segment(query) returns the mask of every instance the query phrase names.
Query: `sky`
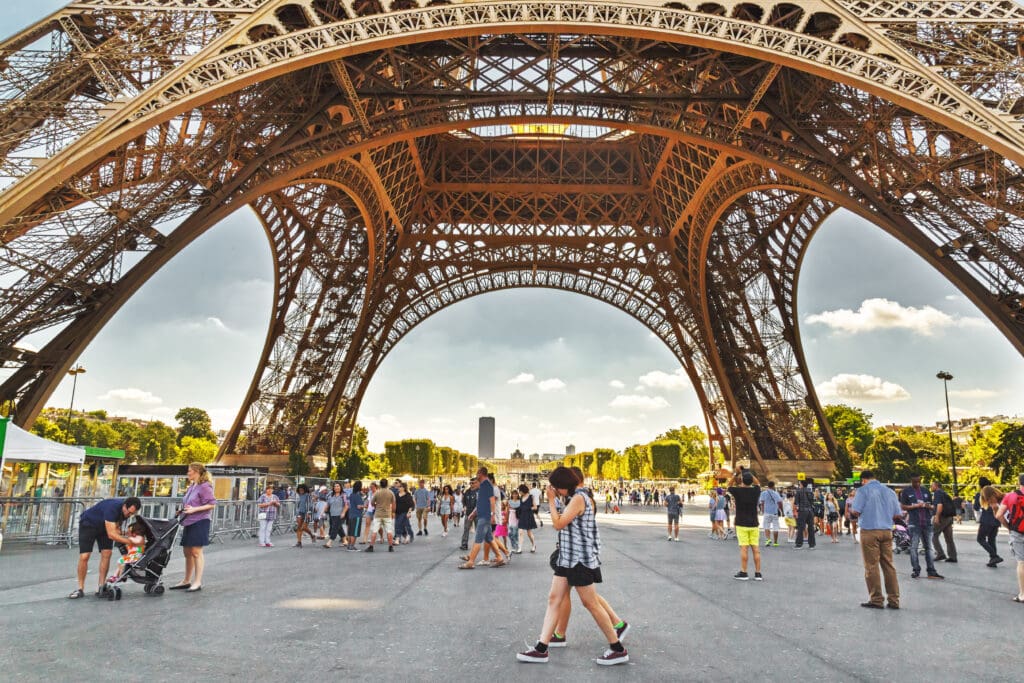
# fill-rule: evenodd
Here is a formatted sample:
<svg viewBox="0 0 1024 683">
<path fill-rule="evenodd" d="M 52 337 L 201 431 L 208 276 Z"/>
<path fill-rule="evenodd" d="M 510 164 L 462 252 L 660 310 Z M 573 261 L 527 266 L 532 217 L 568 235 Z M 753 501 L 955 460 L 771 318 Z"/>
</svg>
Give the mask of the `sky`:
<svg viewBox="0 0 1024 683">
<path fill-rule="evenodd" d="M 358 420 L 369 429 L 371 449 L 381 450 L 385 440 L 423 437 L 475 454 L 479 416 L 496 417 L 498 453 L 562 453 L 569 443 L 581 450 L 641 443 L 682 424 L 704 425 L 695 394 L 669 350 L 638 322 L 609 305 L 579 295 L 547 290 L 531 289 L 484 294 L 439 312 L 408 334 L 386 358 L 369 385 Z M 883 231 L 848 212 L 838 212 L 817 232 L 805 257 L 798 290 L 798 316 L 810 373 L 824 403 L 850 403 L 873 415 L 875 424 L 933 424 L 946 416 L 941 381 L 934 376 L 940 369 L 951 372 L 950 405 L 954 417 L 1024 414 L 1024 360 L 982 314 L 936 271 Z M 75 409 L 104 409 L 114 414 L 173 422 L 173 416 L 183 405 L 207 409 L 217 430 L 228 428 L 250 382 L 266 333 L 273 290 L 270 252 L 262 229 L 253 214 L 245 209 L 211 229 L 155 276 L 113 319 L 78 360 L 88 371 L 78 377 Z M 0 15 L 0 33 L 9 35 L 63 4 L 52 0 L 16 1 Z M 69 377 L 52 396 L 49 405 L 67 408 L 73 383 Z M 41 347 L 44 337 L 28 340 Z"/>
</svg>

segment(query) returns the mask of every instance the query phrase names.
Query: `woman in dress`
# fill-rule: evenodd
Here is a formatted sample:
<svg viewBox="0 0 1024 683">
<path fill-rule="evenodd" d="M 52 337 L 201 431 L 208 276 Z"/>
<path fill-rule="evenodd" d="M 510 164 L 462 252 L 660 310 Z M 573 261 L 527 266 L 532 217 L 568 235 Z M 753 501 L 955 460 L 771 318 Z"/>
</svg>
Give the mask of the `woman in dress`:
<svg viewBox="0 0 1024 683">
<path fill-rule="evenodd" d="M 398 493 L 395 504 L 395 538 L 399 544 L 406 544 L 414 542 L 413 531 L 410 518 L 410 514 L 414 512 L 415 508 L 415 501 L 412 494 L 408 490 L 408 485 L 404 482 L 398 482 Z"/>
<path fill-rule="evenodd" d="M 453 494 L 453 510 L 452 514 L 453 524 L 454 527 L 459 527 L 464 508 L 463 501 L 463 495 L 461 489 Z"/>
<path fill-rule="evenodd" d="M 827 526 L 827 532 L 831 537 L 831 543 L 839 543 L 839 538 L 840 530 L 838 504 L 833 494 L 830 491 L 825 498 L 825 511 Z"/>
<path fill-rule="evenodd" d="M 521 505 L 517 512 L 518 522 L 520 532 L 525 532 L 531 543 L 531 553 L 536 553 L 536 542 L 533 531 L 537 528 L 536 515 L 537 508 L 534 504 L 534 501 L 526 484 L 523 484 L 518 487 L 521 495 Z"/>
<path fill-rule="evenodd" d="M 552 524 L 558 535 L 558 554 L 552 557 L 554 573 L 548 597 L 548 602 L 540 637 L 533 649 L 516 654 L 519 661 L 531 663 L 547 663 L 548 650 L 564 599 L 574 587 L 582 603 L 589 611 L 608 642 L 608 648 L 595 662 L 602 665 L 614 665 L 628 662 L 628 655 L 620 640 L 609 614 L 598 598 L 595 584 L 602 582 L 600 555 L 600 541 L 596 522 L 595 505 L 588 494 L 576 491 L 578 478 L 568 467 L 557 467 L 549 476 L 547 495 Z M 559 512 L 556 503 L 559 495 L 568 499 L 563 512 Z"/>
<path fill-rule="evenodd" d="M 454 505 L 454 496 L 450 485 L 446 484 L 443 488 L 437 502 L 438 508 L 438 513 L 441 519 L 443 530 L 442 536 L 446 538 L 448 531 L 448 521 L 452 513 Z"/>
<path fill-rule="evenodd" d="M 205 561 L 202 549 L 210 543 L 211 514 L 216 502 L 213 489 L 211 476 L 202 463 L 191 463 L 186 476 L 190 484 L 183 498 L 180 523 L 183 529 L 181 545 L 185 556 L 185 574 L 181 582 L 171 588 L 196 592 L 201 591 Z"/>
</svg>

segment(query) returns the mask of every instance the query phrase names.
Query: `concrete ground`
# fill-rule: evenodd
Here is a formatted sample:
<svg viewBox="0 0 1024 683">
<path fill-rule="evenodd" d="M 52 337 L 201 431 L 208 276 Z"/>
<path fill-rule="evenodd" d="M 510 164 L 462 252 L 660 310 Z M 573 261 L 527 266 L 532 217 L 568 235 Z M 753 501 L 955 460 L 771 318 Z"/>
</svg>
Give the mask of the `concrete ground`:
<svg viewBox="0 0 1024 683">
<path fill-rule="evenodd" d="M 957 527 L 960 563 L 937 565 L 946 581 L 911 580 L 908 556 L 898 556 L 903 610 L 866 610 L 858 605 L 867 598 L 858 548 L 847 536 L 837 545 L 819 541 L 816 551 L 797 551 L 787 544 L 764 550 L 763 583 L 733 581 L 739 563 L 735 541 L 715 542 L 706 538 L 707 520 L 700 505 L 689 506 L 680 543 L 667 543 L 660 511 L 626 507 L 624 515 L 600 515 L 605 582 L 599 590 L 633 627 L 626 641 L 631 663 L 604 669 L 591 661 L 604 650 L 604 639 L 576 600 L 567 649 L 553 651 L 548 665 L 517 664 L 515 654 L 537 638 L 551 575 L 547 562 L 553 543 L 550 525 L 538 531 L 538 553 L 517 555 L 509 568 L 457 571 L 458 537 L 441 538 L 439 520 L 431 518 L 431 535 L 392 552 L 354 553 L 314 546 L 293 549 L 294 537 L 278 536 L 273 550 L 238 541 L 210 547 L 203 592 L 146 597 L 140 584 L 127 584 L 122 601 L 64 598 L 72 589 L 76 550 L 5 546 L 0 561 L 0 679 L 64 681 L 139 680 L 295 680 L 302 675 L 347 680 L 509 680 L 523 676 L 570 680 L 743 680 L 1018 680 L 1024 664 L 1019 642 L 1024 606 L 1011 602 L 1016 580 L 1005 531 L 999 535 L 1006 564 L 988 570 L 971 522 Z M 170 583 L 180 578 L 184 562 L 177 551 L 166 575 Z M 86 587 L 95 586 L 95 555 Z"/>
</svg>

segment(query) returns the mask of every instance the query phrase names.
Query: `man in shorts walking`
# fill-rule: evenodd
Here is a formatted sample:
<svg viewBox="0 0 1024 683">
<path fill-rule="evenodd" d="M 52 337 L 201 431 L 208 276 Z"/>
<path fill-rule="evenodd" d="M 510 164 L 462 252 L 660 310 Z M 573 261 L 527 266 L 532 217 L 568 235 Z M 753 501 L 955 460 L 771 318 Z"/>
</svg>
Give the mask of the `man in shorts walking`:
<svg viewBox="0 0 1024 683">
<path fill-rule="evenodd" d="M 754 557 L 755 581 L 762 581 L 758 520 L 758 504 L 761 493 L 759 483 L 751 471 L 739 466 L 735 472 L 728 491 L 735 503 L 735 528 L 740 550 L 741 570 L 734 575 L 735 579 L 745 581 L 749 579 L 747 571 L 749 554 L 752 548 Z"/>
<path fill-rule="evenodd" d="M 383 529 L 387 538 L 389 552 L 394 552 L 394 515 L 396 504 L 395 496 L 387 486 L 387 479 L 382 479 L 379 487 L 373 495 L 372 500 L 374 508 L 374 515 L 370 527 L 369 544 L 365 551 L 373 552 L 376 538 L 379 531 Z"/>
<path fill-rule="evenodd" d="M 783 508 L 783 501 L 781 496 L 775 489 L 775 481 L 769 481 L 766 489 L 760 493 L 759 505 L 762 515 L 763 527 L 766 539 L 765 546 L 778 546 L 779 524 L 779 518 Z"/>
<path fill-rule="evenodd" d="M 667 510 L 668 541 L 679 541 L 679 519 L 681 512 L 682 504 L 681 497 L 677 495 L 675 486 L 670 486 L 669 490 L 669 494 L 665 496 L 664 500 Z"/>
<path fill-rule="evenodd" d="M 496 524 L 495 493 L 494 488 L 490 481 L 486 467 L 481 467 L 476 475 L 479 485 L 475 510 L 469 516 L 476 519 L 476 531 L 475 542 L 468 556 L 462 556 L 463 563 L 459 565 L 459 569 L 475 569 L 475 560 L 482 546 L 486 545 L 492 549 L 496 559 L 489 565 L 493 568 L 504 566 L 506 562 L 501 558 L 502 554 L 494 539 L 492 525 Z"/>
</svg>

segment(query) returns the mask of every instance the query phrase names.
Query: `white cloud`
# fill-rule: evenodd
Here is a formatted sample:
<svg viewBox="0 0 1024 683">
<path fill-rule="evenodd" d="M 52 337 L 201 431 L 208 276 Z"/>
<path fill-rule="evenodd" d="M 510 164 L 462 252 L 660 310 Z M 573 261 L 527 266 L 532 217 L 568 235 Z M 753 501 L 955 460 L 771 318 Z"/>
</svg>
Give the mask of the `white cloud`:
<svg viewBox="0 0 1024 683">
<path fill-rule="evenodd" d="M 220 330 L 229 331 L 229 329 L 225 323 L 219 318 L 214 316 L 207 317 L 207 322 L 212 326 Z"/>
<path fill-rule="evenodd" d="M 550 378 L 537 383 L 538 388 L 543 392 L 557 391 L 566 388 L 566 383 L 557 378 Z"/>
<path fill-rule="evenodd" d="M 681 368 L 670 374 L 659 370 L 647 373 L 639 378 L 640 386 L 669 391 L 674 391 L 687 389 L 691 387 L 691 383 Z"/>
<path fill-rule="evenodd" d="M 949 390 L 949 396 L 953 397 L 978 400 L 992 398 L 997 396 L 1001 393 L 997 391 L 975 388 L 976 389 L 956 390 Z"/>
<path fill-rule="evenodd" d="M 635 409 L 642 412 L 660 410 L 671 406 L 667 400 L 660 396 L 647 396 L 635 395 L 620 395 L 615 397 L 609 404 L 610 407 Z"/>
<path fill-rule="evenodd" d="M 881 298 L 865 299 L 858 310 L 840 309 L 809 315 L 805 321 L 810 324 L 823 324 L 833 329 L 853 334 L 883 329 L 906 329 L 922 335 L 930 336 L 948 327 L 976 327 L 984 325 L 984 321 L 978 318 L 954 316 L 930 306 L 920 307 L 904 306 L 896 302 Z"/>
<path fill-rule="evenodd" d="M 105 394 L 98 397 L 99 400 L 112 400 L 142 404 L 143 405 L 154 406 L 162 404 L 163 400 L 150 392 L 135 388 L 120 388 L 108 390 Z"/>
<path fill-rule="evenodd" d="M 469 406 L 469 410 L 476 411 L 488 411 L 488 406 L 483 402 L 478 402 Z"/>
<path fill-rule="evenodd" d="M 625 384 L 621 381 L 616 379 L 609 382 L 609 387 L 617 389 L 621 389 L 625 388 Z"/>
<path fill-rule="evenodd" d="M 825 398 L 833 398 L 853 400 L 880 401 L 890 401 L 905 400 L 910 398 L 909 392 L 901 386 L 870 375 L 841 373 L 821 384 L 817 388 L 820 395 Z"/>
<path fill-rule="evenodd" d="M 947 295 L 944 297 L 946 301 L 962 301 L 966 300 L 963 296 L 959 295 Z"/>
<path fill-rule="evenodd" d="M 526 384 L 531 383 L 535 380 L 535 376 L 533 374 L 524 372 L 519 374 L 515 377 L 507 381 L 507 384 L 513 385 L 518 384 Z"/>
<path fill-rule="evenodd" d="M 594 417 L 587 419 L 587 422 L 591 424 L 614 424 L 618 425 L 631 423 L 633 421 L 628 418 L 617 417 L 606 415 L 601 415 L 603 416 Z"/>
</svg>

